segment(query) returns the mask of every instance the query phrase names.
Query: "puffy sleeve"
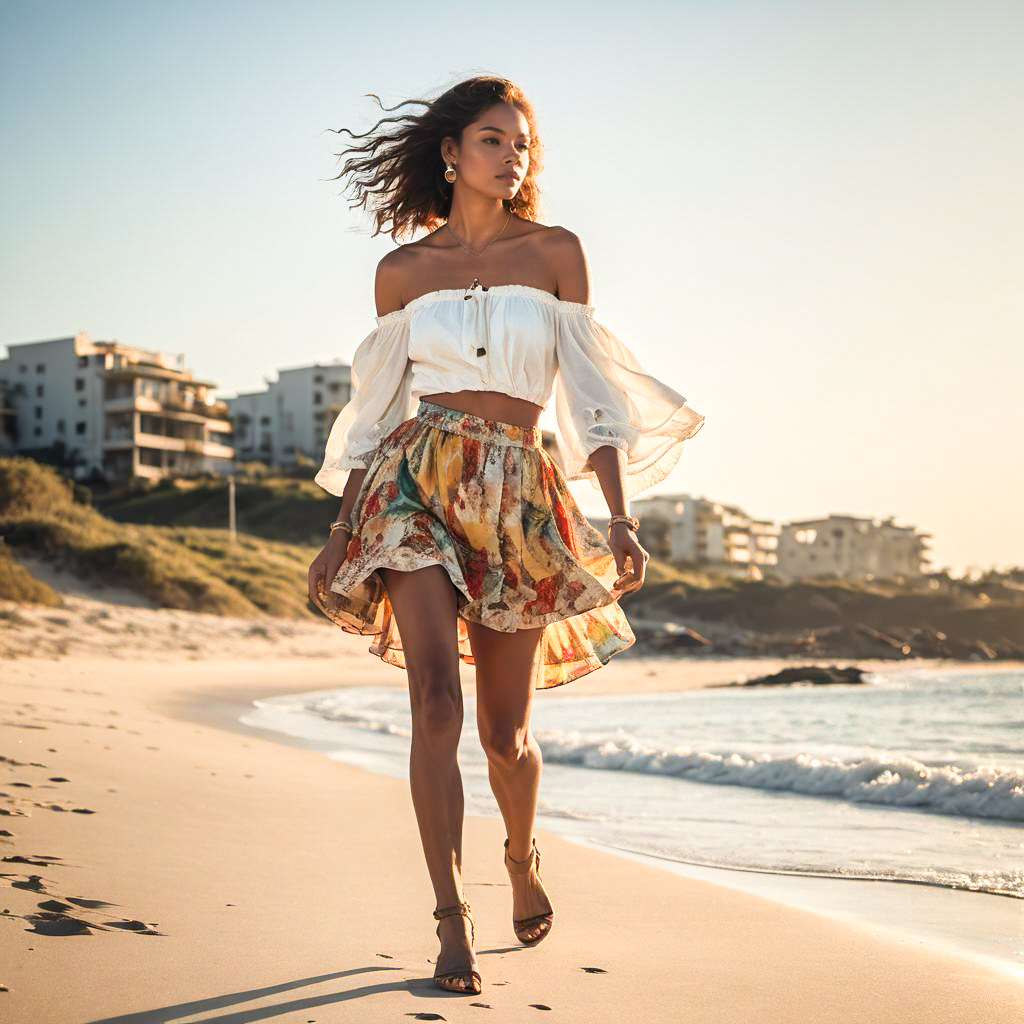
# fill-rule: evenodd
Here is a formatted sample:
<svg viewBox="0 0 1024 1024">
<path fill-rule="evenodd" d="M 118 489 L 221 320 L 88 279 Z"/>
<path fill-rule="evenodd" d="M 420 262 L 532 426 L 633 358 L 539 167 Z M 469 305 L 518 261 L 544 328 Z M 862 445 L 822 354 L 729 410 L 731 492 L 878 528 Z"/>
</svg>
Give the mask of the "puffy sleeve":
<svg viewBox="0 0 1024 1024">
<path fill-rule="evenodd" d="M 567 480 L 588 479 L 597 490 L 601 484 L 588 462 L 590 454 L 603 445 L 612 445 L 625 453 L 624 493 L 628 499 L 665 478 L 680 458 L 684 441 L 694 436 L 703 425 L 704 416 L 687 405 L 685 398 L 671 387 L 649 374 L 625 345 L 593 316 L 593 307 L 582 304 L 567 304 L 557 317 L 556 350 L 556 413 L 559 429 L 557 440 Z"/>
<path fill-rule="evenodd" d="M 409 318 L 404 309 L 376 317 L 377 325 L 355 350 L 351 367 L 351 397 L 336 417 L 326 443 L 323 463 L 313 480 L 328 492 L 341 496 L 351 468 L 367 468 L 380 441 L 402 422 L 414 414 L 411 392 L 411 362 L 408 354 Z"/>
</svg>

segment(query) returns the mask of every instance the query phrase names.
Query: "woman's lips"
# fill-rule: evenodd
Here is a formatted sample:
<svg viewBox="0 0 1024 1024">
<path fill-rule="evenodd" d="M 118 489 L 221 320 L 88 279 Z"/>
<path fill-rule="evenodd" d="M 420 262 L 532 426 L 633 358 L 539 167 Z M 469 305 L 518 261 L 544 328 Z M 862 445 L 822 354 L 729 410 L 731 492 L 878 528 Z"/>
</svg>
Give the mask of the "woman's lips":
<svg viewBox="0 0 1024 1024">
<path fill-rule="evenodd" d="M 515 183 L 519 180 L 517 176 L 510 174 L 497 175 L 499 180 L 507 181 L 511 183 Z"/>
</svg>

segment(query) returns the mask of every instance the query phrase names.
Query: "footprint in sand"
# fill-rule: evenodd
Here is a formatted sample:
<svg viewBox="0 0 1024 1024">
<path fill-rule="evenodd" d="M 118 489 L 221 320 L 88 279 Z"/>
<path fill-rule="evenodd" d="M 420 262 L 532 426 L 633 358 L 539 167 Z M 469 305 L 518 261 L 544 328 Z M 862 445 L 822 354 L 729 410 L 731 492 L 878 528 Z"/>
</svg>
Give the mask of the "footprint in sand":
<svg viewBox="0 0 1024 1024">
<path fill-rule="evenodd" d="M 549 1011 L 553 1008 L 545 1004 L 541 1004 L 529 1004 L 530 1007 L 535 1008 L 542 1010 Z"/>
<path fill-rule="evenodd" d="M 31 875 L 25 880 L 14 881 L 10 883 L 13 888 L 17 888 L 39 892 L 47 891 L 40 875 Z"/>
<path fill-rule="evenodd" d="M 92 934 L 94 930 L 104 931 L 114 928 L 146 935 L 163 935 L 155 927 L 155 923 L 148 924 L 142 921 L 125 919 L 105 921 L 101 923 L 90 922 L 68 913 L 76 905 L 85 909 L 97 909 L 113 905 L 105 901 L 84 899 L 69 897 L 67 902 L 55 899 L 47 900 L 38 904 L 36 913 L 25 915 L 23 919 L 32 925 L 29 931 L 50 936 L 62 936 Z"/>
<path fill-rule="evenodd" d="M 86 921 L 63 914 L 54 912 L 42 912 L 42 913 L 26 915 L 25 920 L 29 921 L 33 927 L 29 930 L 39 934 L 53 936 L 61 936 L 85 934 L 91 934 L 91 925 Z"/>
<path fill-rule="evenodd" d="M 597 967 L 583 967 L 580 969 L 588 973 L 595 973 L 600 974 L 607 973 L 607 970 Z"/>
<path fill-rule="evenodd" d="M 118 928 L 135 932 L 139 934 L 158 935 L 163 934 L 149 927 L 143 922 L 135 920 L 124 920 L 120 921 L 111 921 L 105 922 L 108 926 Z"/>
<path fill-rule="evenodd" d="M 37 905 L 39 910 L 59 913 L 63 913 L 72 909 L 72 905 L 56 899 L 41 902 Z"/>
<path fill-rule="evenodd" d="M 34 805 L 42 808 L 60 812 L 70 811 L 74 813 L 92 814 L 97 812 L 87 808 L 67 808 L 55 803 L 34 802 Z"/>
<path fill-rule="evenodd" d="M 71 897 L 66 897 L 68 902 L 84 909 L 97 909 L 116 906 L 113 903 L 101 900 Z"/>
</svg>

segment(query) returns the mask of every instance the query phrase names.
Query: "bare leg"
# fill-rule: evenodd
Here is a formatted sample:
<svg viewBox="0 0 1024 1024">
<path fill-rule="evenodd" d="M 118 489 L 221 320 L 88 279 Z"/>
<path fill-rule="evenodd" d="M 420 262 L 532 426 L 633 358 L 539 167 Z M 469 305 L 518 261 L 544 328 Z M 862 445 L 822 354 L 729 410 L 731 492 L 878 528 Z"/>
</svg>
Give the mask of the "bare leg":
<svg viewBox="0 0 1024 1024">
<path fill-rule="evenodd" d="M 438 908 L 464 901 L 461 876 L 464 793 L 456 754 L 463 721 L 463 700 L 459 673 L 456 625 L 457 605 L 455 588 L 443 567 L 435 565 L 408 572 L 380 569 L 394 611 L 406 657 L 413 727 L 410 754 L 410 786 L 423 849 Z M 473 969 L 479 969 L 472 948 L 470 923 L 464 915 L 451 915 L 439 921 L 441 945 L 438 967 L 470 959 Z"/>
<path fill-rule="evenodd" d="M 490 784 L 502 814 L 509 840 L 509 856 L 519 861 L 528 858 L 532 848 L 534 823 L 542 771 L 542 753 L 530 727 L 530 714 L 534 689 L 533 671 L 544 627 L 504 633 L 473 622 L 466 622 L 476 665 L 478 733 L 488 762 Z M 535 871 L 512 876 L 514 918 L 525 918 L 550 911 L 552 907 Z M 539 925 L 522 934 L 529 940 L 545 929 Z"/>
</svg>

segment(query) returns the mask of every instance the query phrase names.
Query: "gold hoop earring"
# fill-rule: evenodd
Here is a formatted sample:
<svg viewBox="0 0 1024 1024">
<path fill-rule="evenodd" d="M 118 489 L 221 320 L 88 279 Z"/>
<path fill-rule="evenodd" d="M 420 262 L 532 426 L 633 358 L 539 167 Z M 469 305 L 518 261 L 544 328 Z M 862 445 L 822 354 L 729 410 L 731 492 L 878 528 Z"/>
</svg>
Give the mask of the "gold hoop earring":
<svg viewBox="0 0 1024 1024">
<path fill-rule="evenodd" d="M 444 174 L 445 179 L 450 183 L 454 183 L 457 177 L 456 172 L 454 166 L 449 165 L 446 170 Z"/>
</svg>

